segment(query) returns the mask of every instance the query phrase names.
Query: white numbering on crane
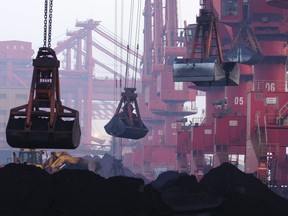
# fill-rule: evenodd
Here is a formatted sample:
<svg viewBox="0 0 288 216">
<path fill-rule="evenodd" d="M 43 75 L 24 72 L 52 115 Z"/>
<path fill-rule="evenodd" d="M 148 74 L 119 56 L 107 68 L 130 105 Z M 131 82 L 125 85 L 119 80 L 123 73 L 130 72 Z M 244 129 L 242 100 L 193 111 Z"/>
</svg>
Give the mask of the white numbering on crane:
<svg viewBox="0 0 288 216">
<path fill-rule="evenodd" d="M 148 140 L 151 141 L 153 140 L 153 137 L 152 136 L 148 136 Z"/>
<path fill-rule="evenodd" d="M 163 130 L 158 130 L 158 135 L 163 135 L 163 133 L 164 135 Z"/>
<path fill-rule="evenodd" d="M 177 127 L 177 123 L 171 123 L 171 127 L 172 129 L 176 129 Z"/>
<path fill-rule="evenodd" d="M 276 88 L 276 84 L 272 82 L 273 83 L 265 83 L 265 90 L 266 88 L 268 92 L 275 92 Z"/>
<path fill-rule="evenodd" d="M 234 100 L 234 104 L 237 105 L 244 105 L 244 98 L 242 97 L 235 97 Z"/>
</svg>

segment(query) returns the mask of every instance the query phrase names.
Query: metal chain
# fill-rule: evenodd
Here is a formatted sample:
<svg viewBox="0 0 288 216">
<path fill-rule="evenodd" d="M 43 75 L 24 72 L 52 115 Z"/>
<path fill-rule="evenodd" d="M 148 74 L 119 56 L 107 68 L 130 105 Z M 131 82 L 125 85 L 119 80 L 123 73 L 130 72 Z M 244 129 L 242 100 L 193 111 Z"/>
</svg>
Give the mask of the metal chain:
<svg viewBox="0 0 288 216">
<path fill-rule="evenodd" d="M 46 47 L 47 41 L 47 10 L 48 0 L 45 0 L 44 11 L 44 34 L 43 43 L 43 47 Z"/>
<path fill-rule="evenodd" d="M 50 0 L 49 9 L 49 20 L 48 31 L 48 35 L 47 32 L 47 24 L 48 4 L 48 0 L 45 0 L 44 11 L 44 32 L 43 47 L 46 47 L 47 43 L 47 34 L 48 36 L 48 47 L 51 47 L 51 43 L 52 27 L 52 21 L 53 5 L 53 0 Z"/>
<path fill-rule="evenodd" d="M 53 5 L 53 0 L 50 0 L 49 16 L 49 25 L 48 29 L 49 27 L 48 31 L 49 29 L 48 34 L 48 47 L 51 47 L 51 43 L 52 27 L 52 21 Z"/>
</svg>

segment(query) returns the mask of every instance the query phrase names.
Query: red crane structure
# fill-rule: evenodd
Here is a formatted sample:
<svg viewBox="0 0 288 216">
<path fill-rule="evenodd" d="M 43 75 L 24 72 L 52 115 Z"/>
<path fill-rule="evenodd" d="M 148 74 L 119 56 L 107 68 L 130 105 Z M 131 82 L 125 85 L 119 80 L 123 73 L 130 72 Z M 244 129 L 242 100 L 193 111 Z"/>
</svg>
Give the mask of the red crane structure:
<svg viewBox="0 0 288 216">
<path fill-rule="evenodd" d="M 139 70 L 141 78 L 137 85 L 138 103 L 142 119 L 149 131 L 145 137 L 136 141 L 115 139 L 119 148 L 118 155 L 126 166 L 136 173 L 141 173 L 152 180 L 161 172 L 168 170 L 184 171 L 195 175 L 200 179 L 210 168 L 219 166 L 222 162 L 231 162 L 247 173 L 253 173 L 265 183 L 272 185 L 288 185 L 288 147 L 287 143 L 288 133 L 287 66 L 288 3 L 282 0 L 200 0 L 200 5 L 214 14 L 217 21 L 224 61 L 238 61 L 240 74 L 239 82 L 232 86 L 220 85 L 197 85 L 191 81 L 173 82 L 173 65 L 176 58 L 191 58 L 193 43 L 198 23 L 187 25 L 182 29 L 178 27 L 177 0 L 146 0 L 144 8 L 144 52 L 142 57 L 131 49 L 127 50 L 127 46 L 104 30 L 98 21 L 90 20 L 76 23 L 77 30 L 67 33 L 68 38 L 57 45 L 54 49 L 59 59 L 63 59 L 60 70 L 61 96 L 64 104 L 79 111 L 82 135 L 81 144 L 76 151 L 86 150 L 91 153 L 103 154 L 112 148 L 92 135 L 92 119 L 110 119 L 116 109 L 115 95 L 120 95 L 122 91 L 115 92 L 122 74 L 109 67 L 92 54 L 95 49 L 121 63 L 126 62 L 108 50 L 95 40 L 94 34 L 140 58 L 144 66 Z M 0 113 L 0 142 L 5 147 L 4 132 L 7 111 L 12 107 L 1 100 L 26 100 L 23 89 L 27 89 L 31 79 L 31 57 L 34 53 L 31 43 L 20 41 L 1 41 L 0 46 L 0 84 L 1 88 L 0 97 L 1 106 Z M 184 117 L 197 113 L 196 95 L 199 90 L 206 93 L 206 106 L 205 119 L 192 118 L 189 124 Z M 113 74 L 113 78 L 98 79 L 94 73 L 96 66 Z M 210 40 L 210 46 L 216 45 Z M 190 108 L 186 106 L 187 102 L 191 104 Z M 132 70 L 136 70 L 133 66 L 129 65 Z M 193 51 L 199 51 L 196 47 Z"/>
<path fill-rule="evenodd" d="M 196 113 L 196 109 L 193 105 L 197 91 L 188 88 L 188 84 L 177 84 L 173 83 L 172 66 L 174 58 L 186 52 L 186 48 L 178 45 L 183 42 L 183 37 L 178 33 L 177 12 L 177 1 L 167 1 L 164 14 L 163 1 L 146 1 L 144 13 L 144 56 L 137 55 L 143 61 L 142 77 L 138 90 L 139 105 L 142 118 L 149 129 L 149 134 L 137 142 L 132 152 L 123 154 L 123 163 L 136 172 L 143 173 L 149 177 L 154 178 L 159 172 L 167 170 L 175 170 L 177 166 L 176 153 L 176 138 L 179 121 L 185 116 Z M 116 108 L 114 103 L 115 97 L 115 80 L 122 78 L 120 73 L 113 70 L 92 55 L 94 49 L 100 50 L 117 61 L 124 62 L 122 60 L 96 42 L 92 34 L 93 32 L 127 52 L 127 46 L 104 31 L 99 21 L 90 20 L 76 23 L 77 31 L 67 33 L 67 39 L 59 43 L 53 48 L 61 61 L 60 76 L 62 100 L 64 104 L 79 111 L 82 135 L 81 144 L 76 151 L 87 150 L 93 153 L 108 151 L 111 146 L 101 145 L 101 141 L 91 135 L 93 113 L 96 113 L 99 120 L 99 110 L 105 112 L 107 118 L 111 118 Z M 30 43 L 18 41 L 5 41 L 1 43 L 5 51 L 1 57 L 2 67 L 1 73 L 5 74 L 1 87 L 28 87 L 31 79 L 31 69 L 30 60 L 33 53 Z M 99 66 L 116 76 L 111 79 L 99 79 L 93 76 L 95 65 Z M 127 145 L 123 146 L 123 153 L 126 147 L 131 148 L 135 142 L 129 140 Z M 183 106 L 186 101 L 190 101 L 191 107 Z M 129 51 L 132 56 L 137 54 L 130 47 Z M 95 109 L 94 100 L 101 101 Z M 16 56 L 20 56 L 19 63 L 14 60 Z M 133 66 L 127 65 L 134 70 Z"/>
<path fill-rule="evenodd" d="M 224 162 L 231 162 L 247 173 L 253 173 L 265 183 L 275 186 L 288 185 L 288 154 L 287 137 L 288 127 L 287 120 L 288 116 L 287 83 L 287 19 L 288 14 L 286 1 L 268 0 L 249 0 L 245 1 L 239 0 L 223 0 L 219 1 L 201 1 L 202 6 L 217 14 L 224 58 L 237 60 L 240 64 L 240 82 L 238 86 L 227 86 L 206 88 L 206 119 L 199 124 L 183 127 L 178 133 L 177 154 L 183 156 L 182 165 L 191 173 L 201 178 L 211 167 L 215 167 Z M 194 46 L 189 40 L 189 32 L 195 32 L 195 25 L 186 27 L 186 47 Z"/>
</svg>

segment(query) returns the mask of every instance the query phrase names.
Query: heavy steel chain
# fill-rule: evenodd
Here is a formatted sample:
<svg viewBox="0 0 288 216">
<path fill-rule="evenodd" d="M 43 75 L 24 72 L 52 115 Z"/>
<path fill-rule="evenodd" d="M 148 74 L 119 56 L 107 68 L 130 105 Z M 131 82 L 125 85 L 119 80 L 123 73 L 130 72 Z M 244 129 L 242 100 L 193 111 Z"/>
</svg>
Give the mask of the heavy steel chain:
<svg viewBox="0 0 288 216">
<path fill-rule="evenodd" d="M 53 5 L 53 0 L 50 0 L 49 9 L 49 17 L 48 34 L 47 31 L 47 26 L 48 10 L 48 0 L 45 0 L 44 9 L 44 34 L 43 43 L 43 47 L 46 47 L 47 44 L 49 48 L 50 46 L 51 48 L 51 43 L 52 27 L 52 21 Z M 48 45 L 47 42 L 47 35 L 48 37 Z"/>
<path fill-rule="evenodd" d="M 51 43 L 52 27 L 52 21 L 53 5 L 53 0 L 50 0 L 49 16 L 49 24 L 48 31 L 49 29 L 48 34 L 48 47 L 51 47 Z"/>
<path fill-rule="evenodd" d="M 44 9 L 44 32 L 43 43 L 43 47 L 46 47 L 47 43 L 47 12 L 48 0 L 45 0 Z"/>
</svg>

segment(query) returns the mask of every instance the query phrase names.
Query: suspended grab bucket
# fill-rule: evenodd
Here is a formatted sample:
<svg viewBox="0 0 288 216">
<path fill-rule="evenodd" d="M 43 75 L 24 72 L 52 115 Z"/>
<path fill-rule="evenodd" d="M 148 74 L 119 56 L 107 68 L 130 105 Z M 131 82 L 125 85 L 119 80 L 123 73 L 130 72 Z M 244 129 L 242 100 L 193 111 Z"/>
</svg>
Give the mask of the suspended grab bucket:
<svg viewBox="0 0 288 216">
<path fill-rule="evenodd" d="M 227 62 L 220 64 L 217 60 L 213 61 L 209 61 L 201 62 L 197 59 L 175 59 L 173 66 L 173 78 L 174 82 L 193 82 L 197 86 L 234 86 L 239 85 L 240 75 L 240 71 L 238 63 L 234 62 Z"/>
<path fill-rule="evenodd" d="M 217 23 L 218 19 L 213 10 L 206 8 L 202 8 L 200 11 L 200 15 L 197 19 L 197 24 L 193 36 L 191 33 L 191 27 L 187 28 L 185 33 L 190 37 L 186 37 L 186 43 L 191 45 L 191 51 L 188 58 L 175 58 L 173 65 L 173 76 L 174 82 L 193 82 L 197 86 L 205 87 L 214 86 L 234 86 L 239 85 L 240 79 L 240 70 L 237 62 L 225 62 L 222 52 L 221 39 L 220 37 Z"/>
<path fill-rule="evenodd" d="M 104 127 L 106 132 L 110 135 L 116 137 L 126 138 L 130 139 L 134 139 L 136 140 L 145 137 L 149 130 L 146 127 L 142 121 L 142 127 L 138 127 L 140 126 L 135 124 L 132 126 L 130 126 L 126 120 L 119 115 L 115 115 Z"/>
<path fill-rule="evenodd" d="M 10 114 L 6 130 L 6 140 L 9 145 L 14 148 L 32 148 L 65 149 L 74 149 L 78 147 L 80 143 L 81 131 L 79 121 L 79 114 L 76 110 L 63 106 L 60 99 L 59 80 L 59 71 L 58 73 L 59 62 L 54 51 L 51 48 L 43 47 L 39 49 L 37 57 L 33 62 L 34 69 L 33 74 L 28 104 L 13 108 L 10 110 Z"/>
<path fill-rule="evenodd" d="M 262 61 L 264 57 L 260 54 L 248 47 L 246 47 L 242 44 L 239 44 L 239 45 L 233 48 L 228 52 L 227 56 L 229 61 L 241 63 L 241 64 L 254 65 Z"/>
<path fill-rule="evenodd" d="M 119 104 L 117 109 L 113 117 L 104 127 L 106 133 L 112 136 L 121 138 L 136 139 L 136 140 L 145 137 L 149 130 L 148 130 L 141 119 L 137 101 L 136 99 L 137 95 L 133 92 L 137 89 L 133 88 L 125 88 L 125 92 L 121 93 L 122 97 Z M 135 108 L 135 113 L 134 111 Z"/>
<path fill-rule="evenodd" d="M 55 121 L 53 127 L 49 127 L 49 117 L 45 116 L 33 116 L 31 119 L 31 123 L 30 127 L 26 127 L 26 117 L 16 117 L 11 114 L 6 128 L 6 138 L 7 142 L 11 147 L 16 148 L 25 148 L 58 149 L 74 149 L 79 146 L 81 134 L 79 122 L 78 113 L 74 117 L 66 119 L 58 117 Z"/>
</svg>

